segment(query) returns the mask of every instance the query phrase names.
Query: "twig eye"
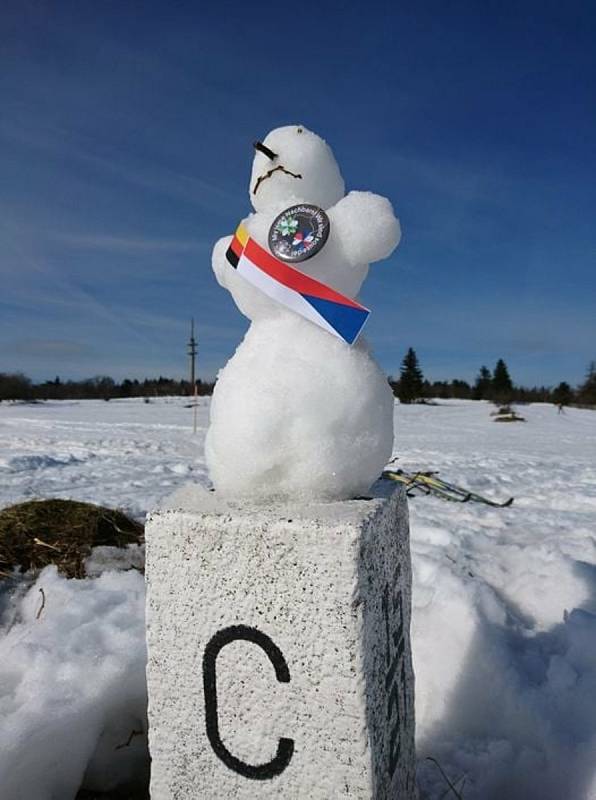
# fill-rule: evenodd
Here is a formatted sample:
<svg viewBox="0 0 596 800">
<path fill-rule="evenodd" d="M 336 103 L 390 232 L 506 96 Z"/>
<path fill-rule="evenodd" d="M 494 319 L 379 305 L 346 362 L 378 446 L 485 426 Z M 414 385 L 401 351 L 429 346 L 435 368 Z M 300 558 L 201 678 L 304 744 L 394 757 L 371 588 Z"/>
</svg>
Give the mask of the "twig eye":
<svg viewBox="0 0 596 800">
<path fill-rule="evenodd" d="M 258 140 L 253 143 L 253 147 L 257 150 L 261 152 L 265 155 L 271 160 L 277 159 L 277 154 L 270 149 Z"/>
</svg>

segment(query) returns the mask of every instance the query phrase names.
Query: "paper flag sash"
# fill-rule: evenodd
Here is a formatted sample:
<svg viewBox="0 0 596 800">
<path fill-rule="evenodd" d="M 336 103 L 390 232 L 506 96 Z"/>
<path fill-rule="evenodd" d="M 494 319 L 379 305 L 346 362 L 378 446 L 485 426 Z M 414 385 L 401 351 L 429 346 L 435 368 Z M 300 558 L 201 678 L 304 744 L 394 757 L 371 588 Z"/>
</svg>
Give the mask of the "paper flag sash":
<svg viewBox="0 0 596 800">
<path fill-rule="evenodd" d="M 226 255 L 228 262 L 243 277 L 270 297 L 351 345 L 355 342 L 371 312 L 360 304 L 274 257 L 251 238 L 244 226 L 240 225 L 237 229 Z"/>
</svg>

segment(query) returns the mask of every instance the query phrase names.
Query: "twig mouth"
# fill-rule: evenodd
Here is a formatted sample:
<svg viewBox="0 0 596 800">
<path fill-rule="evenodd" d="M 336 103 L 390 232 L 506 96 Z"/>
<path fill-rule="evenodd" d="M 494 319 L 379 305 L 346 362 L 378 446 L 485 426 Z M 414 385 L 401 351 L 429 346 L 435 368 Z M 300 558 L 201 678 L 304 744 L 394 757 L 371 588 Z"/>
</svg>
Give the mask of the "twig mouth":
<svg viewBox="0 0 596 800">
<path fill-rule="evenodd" d="M 282 165 L 278 165 L 259 177 L 257 181 L 253 190 L 253 194 L 256 194 L 258 189 L 263 181 L 272 176 L 275 172 L 280 171 L 293 177 L 299 179 L 303 179 L 301 174 L 294 173 L 288 170 Z"/>
</svg>

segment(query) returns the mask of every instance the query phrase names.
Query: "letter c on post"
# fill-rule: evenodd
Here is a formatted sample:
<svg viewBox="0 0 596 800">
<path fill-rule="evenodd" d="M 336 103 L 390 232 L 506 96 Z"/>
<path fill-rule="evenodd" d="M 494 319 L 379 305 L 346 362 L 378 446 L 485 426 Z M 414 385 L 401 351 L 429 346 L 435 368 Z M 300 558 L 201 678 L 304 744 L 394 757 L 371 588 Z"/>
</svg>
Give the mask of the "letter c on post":
<svg viewBox="0 0 596 800">
<path fill-rule="evenodd" d="M 236 625 L 218 631 L 210 640 L 205 649 L 203 659 L 203 680 L 205 700 L 206 728 L 207 735 L 214 752 L 227 767 L 247 778 L 259 780 L 270 779 L 282 773 L 290 763 L 294 750 L 294 740 L 280 737 L 276 755 L 271 761 L 256 765 L 247 764 L 236 757 L 226 748 L 222 741 L 219 730 L 216 665 L 217 657 L 224 646 L 234 641 L 242 640 L 254 643 L 264 651 L 274 668 L 277 682 L 288 683 L 290 679 L 289 669 L 281 651 L 269 636 L 258 630 L 244 625 Z"/>
</svg>

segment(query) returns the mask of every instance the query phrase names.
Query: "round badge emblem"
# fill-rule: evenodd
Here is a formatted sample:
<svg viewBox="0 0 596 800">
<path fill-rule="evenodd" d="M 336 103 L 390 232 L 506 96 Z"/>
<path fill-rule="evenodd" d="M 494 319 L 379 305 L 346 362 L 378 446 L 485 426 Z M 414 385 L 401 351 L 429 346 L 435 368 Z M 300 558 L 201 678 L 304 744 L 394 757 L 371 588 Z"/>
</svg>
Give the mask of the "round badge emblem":
<svg viewBox="0 0 596 800">
<path fill-rule="evenodd" d="M 271 226 L 268 239 L 271 252 L 280 259 L 286 262 L 300 262 L 310 258 L 320 251 L 325 244 L 329 235 L 330 223 L 325 211 L 317 206 L 305 204 L 290 207 L 277 216 Z"/>
</svg>

